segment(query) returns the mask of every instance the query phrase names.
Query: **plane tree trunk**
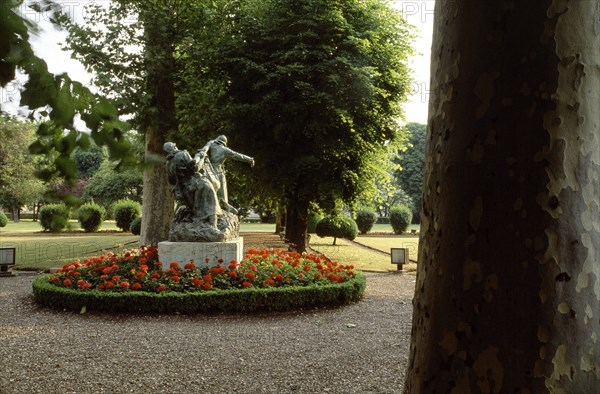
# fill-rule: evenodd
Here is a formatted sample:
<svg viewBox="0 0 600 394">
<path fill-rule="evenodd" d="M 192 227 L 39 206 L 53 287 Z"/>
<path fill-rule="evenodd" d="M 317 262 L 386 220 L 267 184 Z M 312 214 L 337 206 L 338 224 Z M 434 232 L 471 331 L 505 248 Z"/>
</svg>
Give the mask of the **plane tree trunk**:
<svg viewBox="0 0 600 394">
<path fill-rule="evenodd" d="M 600 240 L 599 205 L 600 161 L 600 8 L 595 1 L 476 2 L 467 0 L 437 1 L 432 58 L 432 97 L 430 103 L 418 274 L 414 302 L 413 326 L 405 393 L 594 393 L 600 385 Z"/>
</svg>

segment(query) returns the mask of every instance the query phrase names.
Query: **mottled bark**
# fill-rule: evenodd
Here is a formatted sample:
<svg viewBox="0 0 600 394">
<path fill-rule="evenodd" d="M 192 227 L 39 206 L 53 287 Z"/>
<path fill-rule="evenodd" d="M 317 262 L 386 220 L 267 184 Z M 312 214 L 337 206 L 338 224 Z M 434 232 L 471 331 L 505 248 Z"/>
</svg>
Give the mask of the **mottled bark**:
<svg viewBox="0 0 600 394">
<path fill-rule="evenodd" d="M 147 166 L 144 172 L 144 180 L 141 233 L 140 244 L 145 245 L 151 244 L 156 245 L 160 242 L 168 239 L 171 220 L 174 210 L 174 197 L 167 179 L 165 159 L 165 155 L 162 147 L 164 142 L 164 137 L 162 132 L 150 128 L 146 133 L 146 162 Z"/>
<path fill-rule="evenodd" d="M 466 0 L 437 1 L 432 57 L 432 97 L 430 102 L 421 235 L 410 354 L 405 393 L 590 393 L 600 388 L 600 227 L 599 218 L 600 146 L 600 8 L 598 1 L 512 1 L 478 2 Z"/>
<path fill-rule="evenodd" d="M 175 114 L 174 74 L 177 71 L 173 54 L 176 34 L 173 19 L 168 13 L 172 11 L 165 4 L 165 8 L 149 6 L 139 14 L 144 24 L 145 44 L 145 57 L 147 73 L 146 82 L 148 92 L 150 96 L 150 105 L 145 109 L 141 120 L 145 128 L 145 162 L 147 166 L 144 173 L 142 220 L 140 244 L 155 244 L 168 238 L 170 223 L 174 209 L 174 199 L 167 178 L 163 145 L 166 141 L 167 136 L 177 130 L 178 124 Z"/>
</svg>

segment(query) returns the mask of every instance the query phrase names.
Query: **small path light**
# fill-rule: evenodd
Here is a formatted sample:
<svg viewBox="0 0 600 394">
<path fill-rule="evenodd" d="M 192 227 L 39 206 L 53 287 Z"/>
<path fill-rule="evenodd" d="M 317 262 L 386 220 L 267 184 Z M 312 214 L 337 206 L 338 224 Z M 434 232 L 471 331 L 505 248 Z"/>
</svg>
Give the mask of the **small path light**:
<svg viewBox="0 0 600 394">
<path fill-rule="evenodd" d="M 407 264 L 409 261 L 409 253 L 408 248 L 391 248 L 391 263 L 397 265 L 397 269 L 398 271 L 402 270 L 402 268 L 403 264 Z"/>
<path fill-rule="evenodd" d="M 12 272 L 8 270 L 8 265 L 15 265 L 16 247 L 0 247 L 0 277 L 15 276 Z"/>
</svg>

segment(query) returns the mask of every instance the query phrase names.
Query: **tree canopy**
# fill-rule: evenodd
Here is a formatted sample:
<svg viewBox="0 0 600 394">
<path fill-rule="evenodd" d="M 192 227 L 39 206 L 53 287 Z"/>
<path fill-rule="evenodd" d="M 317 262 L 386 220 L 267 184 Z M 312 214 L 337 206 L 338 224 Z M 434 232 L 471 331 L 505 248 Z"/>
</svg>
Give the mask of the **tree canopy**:
<svg viewBox="0 0 600 394">
<path fill-rule="evenodd" d="M 203 61 L 208 58 L 207 71 L 200 75 L 211 86 L 220 86 L 224 92 L 220 97 L 228 122 L 223 126 L 237 147 L 254 155 L 257 163 L 253 173 L 253 188 L 259 193 L 280 197 L 297 217 L 305 219 L 309 202 L 316 202 L 324 208 L 333 208 L 337 199 L 352 201 L 373 179 L 373 164 L 385 158 L 386 144 L 396 142 L 400 134 L 401 103 L 405 99 L 409 81 L 407 58 L 411 52 L 409 29 L 399 14 L 382 1 L 271 0 L 262 2 L 239 2 L 238 16 L 227 25 L 229 33 L 220 35 L 217 51 L 202 55 Z M 305 246 L 300 239 L 300 249 Z"/>
<path fill-rule="evenodd" d="M 408 123 L 406 127 L 408 131 L 408 144 L 406 150 L 398 152 L 396 161 L 400 167 L 396 172 L 396 179 L 403 190 L 409 195 L 412 200 L 413 220 L 419 220 L 422 199 L 425 155 L 425 151 L 427 126 L 423 124 L 413 123 Z"/>
</svg>

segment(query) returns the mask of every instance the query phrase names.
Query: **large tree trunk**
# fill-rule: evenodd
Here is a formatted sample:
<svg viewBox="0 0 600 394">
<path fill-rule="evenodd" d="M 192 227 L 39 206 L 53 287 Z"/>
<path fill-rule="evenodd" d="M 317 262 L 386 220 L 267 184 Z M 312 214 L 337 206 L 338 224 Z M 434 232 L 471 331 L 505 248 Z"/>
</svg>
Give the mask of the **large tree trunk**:
<svg viewBox="0 0 600 394">
<path fill-rule="evenodd" d="M 597 1 L 568 1 L 480 2 L 464 0 L 437 1 L 432 57 L 432 82 L 421 233 L 410 355 L 405 393 L 592 393 L 600 388 L 600 237 L 599 230 L 600 129 L 600 9 Z"/>
<path fill-rule="evenodd" d="M 144 180 L 141 233 L 140 245 L 156 245 L 160 242 L 168 239 L 171 220 L 174 210 L 174 197 L 167 179 L 165 157 L 163 149 L 164 138 L 162 133 L 153 129 L 149 129 L 146 133 L 146 160 L 147 167 L 144 172 Z"/>
<path fill-rule="evenodd" d="M 307 228 L 308 204 L 304 204 L 296 202 L 290 202 L 287 207 L 286 224 L 286 231 L 285 235 L 286 241 L 290 243 L 290 248 L 298 252 L 303 252 L 306 250 L 307 242 Z"/>
<path fill-rule="evenodd" d="M 168 239 L 170 224 L 174 209 L 174 199 L 168 181 L 166 173 L 164 144 L 168 135 L 179 129 L 175 113 L 174 75 L 176 71 L 176 66 L 173 54 L 176 34 L 172 15 L 168 14 L 171 10 L 167 4 L 154 7 L 148 4 L 149 8 L 140 13 L 140 18 L 144 21 L 144 26 L 147 75 L 146 80 L 148 92 L 150 96 L 150 105 L 142 118 L 146 131 L 145 161 L 148 166 L 144 173 L 143 206 L 140 244 L 156 244 L 161 241 Z"/>
</svg>

